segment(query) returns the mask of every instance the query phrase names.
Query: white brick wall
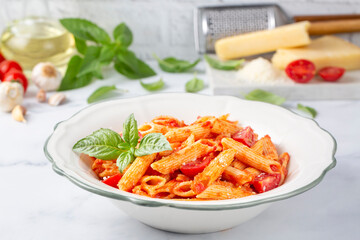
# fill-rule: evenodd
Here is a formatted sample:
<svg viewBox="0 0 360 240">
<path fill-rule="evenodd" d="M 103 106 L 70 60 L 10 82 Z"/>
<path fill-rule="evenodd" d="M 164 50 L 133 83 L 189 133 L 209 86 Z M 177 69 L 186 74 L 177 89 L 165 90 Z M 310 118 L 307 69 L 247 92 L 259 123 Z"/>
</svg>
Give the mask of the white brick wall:
<svg viewBox="0 0 360 240">
<path fill-rule="evenodd" d="M 193 10 L 196 6 L 201 5 L 235 3 L 250 3 L 256 1 L 246 0 L 175 0 L 61 0 L 48 0 L 50 15 L 55 18 L 68 17 L 77 17 L 86 18 L 95 22 L 110 32 L 120 21 L 125 21 L 131 28 L 135 36 L 135 40 L 132 48 L 142 57 L 149 58 L 154 52 L 162 57 L 172 55 L 181 58 L 191 59 L 197 56 L 194 48 L 193 25 Z M 289 15 L 330 14 L 360 13 L 360 0 L 257 0 L 256 3 L 268 3 L 275 2 L 280 4 Z M 29 0 L 5 0 L 0 0 L 0 28 L 3 29 L 9 19 L 23 16 L 24 12 L 23 6 L 25 1 L 29 4 Z M 360 45 L 360 34 L 349 35 L 342 35 L 342 36 Z M 30 0 L 30 4 L 34 7 L 41 1 L 37 0 Z"/>
</svg>

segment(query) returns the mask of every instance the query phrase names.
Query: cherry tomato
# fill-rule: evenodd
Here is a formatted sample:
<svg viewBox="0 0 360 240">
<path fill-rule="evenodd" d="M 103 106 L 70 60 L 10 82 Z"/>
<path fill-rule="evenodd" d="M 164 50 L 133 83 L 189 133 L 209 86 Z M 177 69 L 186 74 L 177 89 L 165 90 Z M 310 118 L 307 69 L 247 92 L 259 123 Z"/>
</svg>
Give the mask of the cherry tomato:
<svg viewBox="0 0 360 240">
<path fill-rule="evenodd" d="M 5 60 L 5 59 L 1 53 L 0 51 L 0 63 Z"/>
<path fill-rule="evenodd" d="M 22 72 L 22 68 L 21 67 L 17 62 L 9 60 L 5 60 L 0 63 L 0 72 L 5 75 L 8 72 L 12 69 L 15 69 L 21 72 Z"/>
<path fill-rule="evenodd" d="M 260 174 L 254 178 L 252 184 L 254 188 L 258 193 L 262 193 L 273 189 L 279 186 L 281 178 L 281 175 L 279 174 L 274 174 L 262 173 Z"/>
<path fill-rule="evenodd" d="M 185 175 L 191 177 L 192 177 L 203 171 L 208 164 L 210 163 L 211 157 L 212 156 L 207 156 L 202 159 L 201 158 L 194 161 L 189 162 L 185 164 L 180 167 L 180 171 Z"/>
<path fill-rule="evenodd" d="M 104 183 L 112 187 L 117 188 L 117 185 L 121 178 L 121 174 L 119 173 L 117 174 L 116 174 L 102 181 Z"/>
<path fill-rule="evenodd" d="M 15 70 L 10 70 L 9 72 L 5 74 L 2 80 L 4 82 L 12 81 L 16 81 L 20 83 L 23 86 L 24 90 L 24 94 L 26 91 L 28 86 L 28 82 L 27 79 L 23 73 Z"/>
<path fill-rule="evenodd" d="M 334 82 L 338 80 L 342 77 L 345 72 L 345 70 L 344 68 L 336 67 L 325 67 L 321 69 L 320 69 L 318 73 L 323 80 L 331 82 Z"/>
<path fill-rule="evenodd" d="M 255 143 L 257 140 L 257 135 L 256 135 L 251 127 L 246 127 L 237 132 L 232 136 L 233 139 L 244 144 L 245 145 L 249 147 L 252 147 Z"/>
<path fill-rule="evenodd" d="M 288 65 L 285 70 L 287 76 L 293 80 L 298 83 L 306 83 L 310 81 L 315 75 L 316 71 L 315 64 L 310 61 L 303 59 L 299 59 L 301 60 L 296 60 L 288 64 Z"/>
</svg>

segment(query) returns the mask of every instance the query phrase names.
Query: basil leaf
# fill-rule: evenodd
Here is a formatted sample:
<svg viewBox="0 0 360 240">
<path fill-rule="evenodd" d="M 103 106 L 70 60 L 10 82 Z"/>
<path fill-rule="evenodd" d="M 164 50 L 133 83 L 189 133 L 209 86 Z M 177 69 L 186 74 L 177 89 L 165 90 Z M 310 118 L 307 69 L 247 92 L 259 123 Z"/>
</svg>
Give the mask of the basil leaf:
<svg viewBox="0 0 360 240">
<path fill-rule="evenodd" d="M 303 104 L 298 104 L 297 107 L 298 110 L 302 111 L 311 115 L 313 119 L 314 118 L 315 118 L 317 114 L 317 111 L 313 108 L 307 106 L 301 105 Z"/>
<path fill-rule="evenodd" d="M 227 70 L 225 71 L 231 70 L 235 70 L 239 69 L 244 62 L 245 61 L 244 59 L 238 60 L 221 61 L 210 57 L 208 55 L 204 55 L 204 58 L 211 67 L 216 69 L 223 70 Z"/>
<path fill-rule="evenodd" d="M 190 80 L 186 83 L 185 88 L 187 92 L 197 92 L 203 89 L 204 88 L 204 84 L 203 80 L 199 79 L 195 76 L 194 78 Z"/>
<path fill-rule="evenodd" d="M 83 40 L 76 37 L 74 37 L 75 41 L 75 45 L 78 52 L 82 54 L 85 54 L 87 48 L 86 41 Z"/>
<path fill-rule="evenodd" d="M 142 81 L 140 81 L 141 86 L 147 90 L 150 91 L 156 91 L 162 89 L 164 86 L 165 85 L 161 77 L 158 81 L 151 83 L 145 83 Z"/>
<path fill-rule="evenodd" d="M 159 66 L 163 71 L 168 72 L 174 73 L 185 72 L 191 69 L 197 65 L 200 61 L 202 59 L 198 59 L 192 63 L 188 62 L 190 61 L 180 60 L 173 57 L 169 57 L 164 59 L 163 60 L 158 57 L 155 54 L 154 57 L 158 62 Z"/>
<path fill-rule="evenodd" d="M 80 140 L 73 146 L 73 150 L 76 152 L 88 154 L 90 156 L 98 158 L 104 160 L 113 160 L 117 158 L 124 151 L 118 147 L 124 141 L 118 133 L 109 129 L 101 129 L 94 132 L 90 135 Z"/>
<path fill-rule="evenodd" d="M 115 54 L 117 46 L 114 44 L 110 44 L 112 45 L 104 45 L 101 49 L 99 56 L 99 60 L 102 65 L 107 65 L 111 63 L 113 61 Z"/>
<path fill-rule="evenodd" d="M 164 151 L 168 150 L 172 150 L 170 144 L 167 140 L 165 136 L 160 133 L 151 133 L 144 136 L 139 145 L 139 148 L 135 150 L 135 156 L 139 157 L 142 156 L 149 155 L 155 153 Z"/>
<path fill-rule="evenodd" d="M 119 149 L 126 151 L 130 150 L 131 149 L 130 145 L 126 142 L 123 142 L 118 145 Z"/>
<path fill-rule="evenodd" d="M 80 56 L 76 55 L 70 59 L 70 60 L 68 64 L 67 70 L 58 90 L 59 91 L 74 89 L 83 87 L 91 83 L 92 79 L 92 75 L 90 74 L 86 74 L 80 77 L 77 77 L 77 75 L 80 70 L 83 60 Z"/>
<path fill-rule="evenodd" d="M 60 23 L 70 32 L 74 35 L 74 37 L 84 40 L 94 41 L 93 42 L 105 44 L 110 43 L 111 40 L 107 32 L 95 24 L 89 21 L 84 19 L 74 18 L 63 18 L 65 19 L 60 19 Z"/>
<path fill-rule="evenodd" d="M 77 77 L 80 77 L 87 74 L 92 74 L 96 77 L 101 79 L 103 78 L 101 70 L 101 67 L 99 59 L 100 53 L 102 48 L 98 46 L 89 46 L 86 51 L 84 57 L 81 67 L 78 74 L 77 73 Z"/>
<path fill-rule="evenodd" d="M 123 47 L 126 47 L 130 46 L 133 40 L 133 36 L 131 31 L 125 23 L 119 23 L 121 24 L 117 25 L 113 32 L 113 34 L 115 41 L 119 42 Z"/>
<path fill-rule="evenodd" d="M 117 159 L 116 164 L 119 168 L 119 171 L 122 173 L 127 166 L 134 161 L 135 158 L 131 151 L 127 151 L 129 152 L 123 152 L 119 155 Z"/>
<path fill-rule="evenodd" d="M 134 53 L 126 49 L 122 49 L 120 50 L 119 50 L 115 58 L 115 64 L 114 66 L 117 71 L 121 74 L 125 76 L 130 79 L 137 79 L 144 78 L 156 75 L 156 74 L 152 68 L 150 67 L 145 63 L 136 57 Z"/>
<path fill-rule="evenodd" d="M 265 91 L 260 89 L 257 89 L 252 91 L 245 96 L 245 99 L 249 100 L 265 102 L 277 105 L 282 105 L 286 100 L 286 99 L 280 96 L 274 94 L 270 92 Z"/>
<path fill-rule="evenodd" d="M 92 103 L 104 98 L 104 94 L 105 95 L 108 93 L 117 89 L 115 85 L 111 85 L 113 86 L 104 86 L 97 89 L 88 97 L 87 101 L 88 103 Z"/>
<path fill-rule="evenodd" d="M 137 122 L 134 117 L 134 116 L 133 112 L 125 121 L 123 125 L 123 137 L 125 141 L 126 142 L 132 147 L 136 147 L 138 143 L 139 136 L 138 131 Z"/>
</svg>

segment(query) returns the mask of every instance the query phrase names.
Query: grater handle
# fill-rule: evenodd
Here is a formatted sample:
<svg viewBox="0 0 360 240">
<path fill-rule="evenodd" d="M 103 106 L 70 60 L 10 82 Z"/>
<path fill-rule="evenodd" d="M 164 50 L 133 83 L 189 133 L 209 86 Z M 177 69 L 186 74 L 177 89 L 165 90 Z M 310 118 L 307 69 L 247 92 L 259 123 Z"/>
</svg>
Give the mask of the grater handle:
<svg viewBox="0 0 360 240">
<path fill-rule="evenodd" d="M 338 20 L 355 19 L 360 19 L 360 14 L 347 14 L 345 15 L 317 15 L 299 16 L 294 16 L 293 18 L 294 22 L 307 21 L 313 22 L 320 21 Z"/>
<path fill-rule="evenodd" d="M 311 23 L 309 30 L 309 34 L 312 35 L 321 35 L 330 34 L 345 33 L 356 32 L 360 32 L 360 19 L 350 19 L 346 20 L 341 20 L 323 21 L 315 22 Z"/>
</svg>

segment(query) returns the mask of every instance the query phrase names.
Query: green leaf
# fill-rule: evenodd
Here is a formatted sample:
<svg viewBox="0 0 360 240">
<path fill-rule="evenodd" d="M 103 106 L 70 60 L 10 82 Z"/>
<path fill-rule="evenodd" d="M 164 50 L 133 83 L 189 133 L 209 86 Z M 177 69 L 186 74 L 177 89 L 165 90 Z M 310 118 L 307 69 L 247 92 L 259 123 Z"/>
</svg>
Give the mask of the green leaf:
<svg viewBox="0 0 360 240">
<path fill-rule="evenodd" d="M 180 60 L 173 57 L 169 57 L 164 59 L 163 60 L 158 57 L 155 54 L 154 57 L 158 62 L 159 66 L 163 71 L 167 72 L 176 73 L 185 72 L 193 68 L 199 63 L 201 59 L 198 59 L 192 63 L 188 62 L 190 61 Z"/>
<path fill-rule="evenodd" d="M 98 46 L 89 46 L 86 51 L 84 57 L 84 59 L 82 63 L 78 75 L 77 73 L 77 77 L 80 77 L 87 74 L 92 74 L 96 77 L 101 79 L 103 78 L 101 69 L 101 65 L 99 59 L 100 54 L 102 48 Z"/>
<path fill-rule="evenodd" d="M 145 63 L 136 57 L 134 53 L 129 50 L 125 49 L 120 49 L 122 50 L 119 50 L 115 58 L 115 64 L 114 66 L 117 71 L 121 74 L 125 76 L 130 79 L 137 79 L 144 78 L 156 75 L 156 74 L 152 68 L 150 67 Z"/>
<path fill-rule="evenodd" d="M 83 60 L 80 56 L 76 55 L 70 59 L 70 60 L 68 64 L 67 70 L 58 90 L 59 91 L 74 89 L 83 87 L 91 83 L 92 79 L 92 75 L 90 74 L 86 74 L 80 77 L 77 77 L 77 75 L 80 70 Z"/>
<path fill-rule="evenodd" d="M 170 144 L 167 140 L 165 136 L 160 133 L 151 133 L 144 136 L 139 145 L 139 148 L 135 150 L 135 155 L 138 157 L 147 155 L 168 150 L 172 150 Z"/>
<path fill-rule="evenodd" d="M 124 151 L 118 147 L 119 145 L 124 142 L 120 135 L 114 131 L 109 129 L 101 129 L 94 132 L 90 135 L 80 140 L 73 146 L 73 150 L 76 152 L 88 154 L 90 156 L 98 158 L 104 160 L 112 160 L 117 159 L 119 155 Z"/>
<path fill-rule="evenodd" d="M 87 40 L 92 41 L 98 43 L 106 44 L 111 42 L 110 36 L 106 33 L 107 32 L 95 24 L 89 21 L 84 19 L 74 18 L 63 18 L 65 19 L 60 19 L 60 23 L 70 32 L 74 35 L 74 37 L 84 40 Z"/>
<path fill-rule="evenodd" d="M 190 80 L 186 83 L 185 88 L 187 92 L 197 92 L 203 89 L 204 88 L 204 84 L 203 80 L 200 79 L 196 77 L 196 74 L 193 79 Z"/>
<path fill-rule="evenodd" d="M 270 92 L 265 91 L 260 89 L 257 89 L 252 91 L 245 96 L 245 99 L 249 100 L 265 102 L 277 105 L 282 105 L 286 100 L 286 99 L 280 96 L 274 94 Z"/>
<path fill-rule="evenodd" d="M 317 111 L 313 108 L 307 106 L 301 105 L 303 104 L 298 104 L 297 107 L 297 109 L 306 113 L 307 113 L 313 117 L 311 118 L 315 118 L 317 114 Z"/>
<path fill-rule="evenodd" d="M 142 81 L 140 81 L 141 86 L 147 90 L 150 91 L 154 91 L 161 90 L 164 86 L 165 85 L 161 77 L 158 81 L 151 83 L 145 83 Z"/>
<path fill-rule="evenodd" d="M 113 32 L 113 34 L 115 41 L 119 42 L 123 47 L 126 47 L 130 46 L 133 40 L 133 36 L 131 31 L 125 23 L 119 23 L 121 24 L 117 25 Z"/>
<path fill-rule="evenodd" d="M 115 85 L 111 85 L 113 86 L 104 86 L 97 89 L 88 97 L 87 101 L 88 103 L 92 103 L 104 98 L 104 96 L 110 92 L 115 90 L 117 89 Z"/>
<path fill-rule="evenodd" d="M 216 69 L 229 71 L 230 70 L 236 70 L 240 68 L 241 67 L 245 60 L 244 59 L 238 60 L 221 61 L 210 57 L 208 55 L 204 55 L 204 57 L 207 62 L 211 67 Z"/>
<path fill-rule="evenodd" d="M 127 152 L 123 152 L 119 155 L 117 159 L 116 164 L 119 168 L 119 171 L 122 173 L 127 166 L 134 161 L 135 158 L 132 152 L 128 151 Z"/>
<path fill-rule="evenodd" d="M 87 48 L 86 41 L 78 38 L 76 37 L 74 37 L 75 41 L 75 45 L 78 52 L 82 54 L 85 54 Z"/>
<path fill-rule="evenodd" d="M 102 65 L 107 65 L 109 64 L 113 61 L 117 47 L 115 44 L 110 44 L 112 45 L 104 45 L 101 49 L 99 56 L 99 60 Z"/>
<path fill-rule="evenodd" d="M 126 143 L 127 142 L 130 146 L 131 147 L 136 147 L 138 143 L 139 136 L 138 131 L 137 122 L 134 117 L 134 116 L 133 112 L 125 121 L 123 125 L 123 137 Z"/>
</svg>

